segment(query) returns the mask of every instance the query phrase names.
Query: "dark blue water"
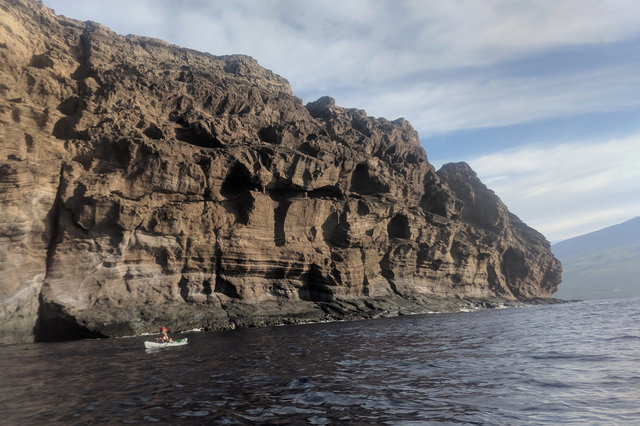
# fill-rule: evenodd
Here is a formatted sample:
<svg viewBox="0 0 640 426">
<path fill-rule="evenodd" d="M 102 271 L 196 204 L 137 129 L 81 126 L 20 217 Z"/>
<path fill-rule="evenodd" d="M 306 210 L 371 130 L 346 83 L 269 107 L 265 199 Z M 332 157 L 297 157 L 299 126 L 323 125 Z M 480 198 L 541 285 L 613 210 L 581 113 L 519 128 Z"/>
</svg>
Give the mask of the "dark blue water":
<svg viewBox="0 0 640 426">
<path fill-rule="evenodd" d="M 368 321 L 188 334 L 190 345 L 148 352 L 143 349 L 144 337 L 0 347 L 0 424 L 168 423 L 173 424 L 422 424 L 432 422 L 494 424 L 568 423 L 623 424 L 640 423 L 640 299 L 576 303 L 453 314 L 435 314 Z"/>
</svg>

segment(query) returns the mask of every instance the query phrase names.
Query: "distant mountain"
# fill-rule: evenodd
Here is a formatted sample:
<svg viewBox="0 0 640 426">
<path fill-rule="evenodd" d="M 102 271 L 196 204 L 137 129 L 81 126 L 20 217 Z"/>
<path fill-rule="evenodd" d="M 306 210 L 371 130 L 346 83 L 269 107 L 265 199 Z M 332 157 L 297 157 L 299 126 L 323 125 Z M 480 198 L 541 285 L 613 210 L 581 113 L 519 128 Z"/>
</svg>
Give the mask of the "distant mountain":
<svg viewBox="0 0 640 426">
<path fill-rule="evenodd" d="M 563 299 L 595 299 L 640 297 L 640 216 L 626 222 L 553 244 L 552 249 L 554 254 L 563 264 L 562 282 L 553 297 Z"/>
</svg>

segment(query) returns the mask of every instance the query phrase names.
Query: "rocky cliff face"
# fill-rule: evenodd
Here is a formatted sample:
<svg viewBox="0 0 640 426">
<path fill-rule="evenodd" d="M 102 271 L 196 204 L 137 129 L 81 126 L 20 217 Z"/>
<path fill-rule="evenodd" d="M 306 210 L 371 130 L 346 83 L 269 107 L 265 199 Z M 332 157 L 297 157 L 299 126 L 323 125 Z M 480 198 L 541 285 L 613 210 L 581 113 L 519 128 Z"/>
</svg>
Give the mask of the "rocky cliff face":
<svg viewBox="0 0 640 426">
<path fill-rule="evenodd" d="M 155 330 L 161 321 L 176 330 L 195 327 L 216 328 L 284 322 L 397 314 L 403 310 L 415 311 L 438 298 L 501 298 L 512 300 L 551 296 L 560 280 L 560 267 L 544 237 L 510 214 L 498 197 L 484 186 L 465 163 L 449 164 L 436 172 L 420 146 L 417 134 L 407 121 L 370 118 L 362 110 L 339 108 L 329 97 L 305 105 L 293 95 L 287 81 L 245 56 L 212 56 L 143 37 L 118 35 L 96 23 L 70 20 L 31 0 L 3 0 L 0 5 L 0 314 L 3 342 L 123 335 Z"/>
</svg>

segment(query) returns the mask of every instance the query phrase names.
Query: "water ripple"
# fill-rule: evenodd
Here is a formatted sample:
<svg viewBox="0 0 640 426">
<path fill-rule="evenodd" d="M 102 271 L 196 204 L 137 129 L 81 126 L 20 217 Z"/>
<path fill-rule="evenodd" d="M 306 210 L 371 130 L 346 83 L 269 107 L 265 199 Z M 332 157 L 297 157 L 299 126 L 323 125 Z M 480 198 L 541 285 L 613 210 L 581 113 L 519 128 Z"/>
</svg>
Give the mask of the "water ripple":
<svg viewBox="0 0 640 426">
<path fill-rule="evenodd" d="M 640 419 L 640 337 L 637 333 L 640 304 L 627 301 L 603 301 L 455 314 L 422 315 L 367 321 L 189 334 L 190 345 L 146 353 L 139 338 L 0 347 L 4 375 L 0 384 L 0 409 L 7 424 L 167 423 L 194 424 L 422 424 L 432 422 L 482 424 L 580 423 L 637 423 Z"/>
</svg>

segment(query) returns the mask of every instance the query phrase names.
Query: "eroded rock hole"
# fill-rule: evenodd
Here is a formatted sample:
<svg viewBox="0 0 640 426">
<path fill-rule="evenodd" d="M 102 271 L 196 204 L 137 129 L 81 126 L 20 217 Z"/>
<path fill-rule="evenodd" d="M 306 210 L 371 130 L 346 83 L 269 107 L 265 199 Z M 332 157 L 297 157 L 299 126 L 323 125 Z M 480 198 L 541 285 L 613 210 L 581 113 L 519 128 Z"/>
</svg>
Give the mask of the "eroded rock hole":
<svg viewBox="0 0 640 426">
<path fill-rule="evenodd" d="M 526 278 L 529 273 L 529 268 L 524 253 L 518 249 L 510 248 L 504 252 L 501 267 L 502 271 L 508 285 L 514 292 L 515 283 Z"/>
<path fill-rule="evenodd" d="M 202 293 L 207 296 L 209 296 L 211 295 L 213 291 L 210 280 L 204 280 L 202 284 Z"/>
<path fill-rule="evenodd" d="M 408 218 L 402 214 L 397 214 L 392 218 L 387 227 L 387 231 L 390 238 L 394 238 L 409 239 L 411 235 Z"/>
<path fill-rule="evenodd" d="M 31 153 L 34 149 L 34 145 L 35 146 L 33 137 L 30 134 L 26 133 L 25 132 L 24 136 L 27 149 L 27 152 Z"/>
<path fill-rule="evenodd" d="M 451 204 L 450 196 L 445 191 L 437 190 L 431 190 L 431 188 L 425 188 L 426 193 L 421 197 L 420 204 L 421 208 L 426 212 L 438 215 L 439 216 L 448 217 L 447 209 Z"/>
<path fill-rule="evenodd" d="M 325 221 L 322 226 L 323 239 L 327 242 L 331 242 L 336 233 L 336 229 L 338 225 L 338 218 L 339 220 L 338 214 L 334 212 L 329 215 Z"/>
<path fill-rule="evenodd" d="M 186 127 L 176 128 L 175 131 L 176 139 L 194 145 L 207 148 L 218 148 L 223 146 L 216 136 L 203 127 L 195 125 L 194 127 Z"/>
<path fill-rule="evenodd" d="M 77 318 L 70 314 L 60 305 L 56 303 L 44 301 L 43 296 L 40 294 L 40 304 L 37 322 L 34 331 L 36 342 L 48 342 L 103 338 L 107 336 L 95 330 L 90 329 Z"/>
<path fill-rule="evenodd" d="M 298 151 L 310 156 L 313 157 L 317 158 L 320 152 L 321 152 L 320 148 L 308 142 L 304 142 L 298 147 Z"/>
<path fill-rule="evenodd" d="M 232 283 L 225 279 L 219 276 L 216 277 L 214 292 L 222 294 L 228 297 L 236 299 L 240 298 L 236 288 Z"/>
<path fill-rule="evenodd" d="M 143 133 L 148 137 L 157 140 L 163 139 L 164 138 L 164 134 L 162 130 L 156 125 L 152 123 L 145 129 Z"/>
<path fill-rule="evenodd" d="M 417 164 L 423 162 L 421 161 L 422 159 L 417 155 L 412 153 L 408 153 L 405 159 L 405 160 L 407 163 L 412 164 Z"/>
<path fill-rule="evenodd" d="M 281 144 L 281 136 L 280 136 L 277 128 L 273 126 L 262 127 L 258 132 L 258 135 L 261 140 L 267 143 L 274 144 Z"/>
<path fill-rule="evenodd" d="M 80 99 L 76 96 L 71 96 L 73 97 L 68 98 L 59 104 L 57 108 L 60 112 L 66 115 L 72 115 L 77 112 L 80 107 L 81 107 L 81 103 Z"/>
<path fill-rule="evenodd" d="M 308 193 L 309 198 L 323 198 L 343 200 L 344 195 L 338 186 L 334 186 L 328 185 L 329 186 L 324 186 L 313 190 Z"/>
<path fill-rule="evenodd" d="M 254 207 L 255 200 L 251 194 L 251 190 L 256 188 L 252 182 L 251 175 L 248 169 L 242 163 L 235 163 L 229 171 L 221 187 L 221 193 L 229 202 L 229 204 L 238 221 L 245 225 L 248 224 L 249 216 Z"/>
<path fill-rule="evenodd" d="M 315 264 L 311 264 L 309 270 L 305 275 L 306 281 L 299 291 L 299 296 L 301 300 L 320 301 L 329 301 L 334 299 L 334 293 L 331 287 L 335 286 L 335 282 L 325 275 L 323 268 Z"/>
<path fill-rule="evenodd" d="M 54 63 L 52 59 L 50 58 L 48 53 L 44 53 L 37 55 L 33 55 L 30 62 L 30 66 L 41 69 L 49 68 L 53 67 Z"/>
<path fill-rule="evenodd" d="M 389 192 L 389 186 L 380 180 L 380 178 L 372 174 L 368 165 L 363 163 L 357 166 L 353 173 L 351 181 L 351 191 L 363 195 L 369 195 Z"/>
<path fill-rule="evenodd" d="M 369 207 L 366 202 L 362 200 L 358 200 L 357 208 L 357 212 L 359 216 L 364 216 L 369 215 L 370 211 Z"/>
<path fill-rule="evenodd" d="M 17 123 L 19 123 L 21 120 L 21 112 L 19 108 L 14 106 L 14 107 L 12 110 L 12 119 Z"/>
<path fill-rule="evenodd" d="M 285 245 L 286 240 L 285 227 L 285 222 L 287 213 L 289 208 L 291 204 L 291 201 L 285 199 L 280 201 L 278 205 L 274 210 L 274 242 L 276 246 L 281 246 Z"/>
<path fill-rule="evenodd" d="M 250 172 L 245 165 L 236 162 L 230 169 L 221 187 L 221 194 L 227 198 L 236 196 L 248 191 L 253 188 L 253 186 Z"/>
</svg>

